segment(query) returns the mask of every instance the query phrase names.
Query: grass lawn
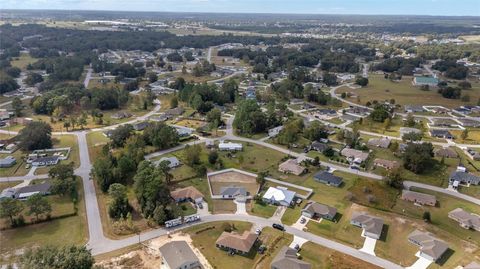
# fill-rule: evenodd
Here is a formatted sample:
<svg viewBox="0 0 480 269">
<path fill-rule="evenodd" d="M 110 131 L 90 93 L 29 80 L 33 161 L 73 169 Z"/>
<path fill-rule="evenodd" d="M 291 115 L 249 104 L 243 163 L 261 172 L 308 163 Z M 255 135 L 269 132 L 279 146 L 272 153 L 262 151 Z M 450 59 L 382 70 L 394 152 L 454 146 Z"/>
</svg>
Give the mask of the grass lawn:
<svg viewBox="0 0 480 269">
<path fill-rule="evenodd" d="M 348 255 L 346 255 L 310 242 L 306 242 L 302 247 L 299 253 L 304 261 L 308 262 L 312 265 L 312 269 L 349 269 L 353 268 L 360 269 L 365 269 L 380 268 L 371 264 Z"/>
<path fill-rule="evenodd" d="M 399 193 L 399 191 L 388 186 L 382 182 L 377 181 L 373 180 L 361 179 L 355 179 L 353 185 L 349 190 L 353 196 L 353 201 L 359 204 L 384 210 L 388 210 L 392 208 L 395 204 L 396 199 Z M 369 202 L 369 196 L 371 200 Z"/>
<path fill-rule="evenodd" d="M 480 130 L 476 129 L 471 130 L 469 129 L 468 133 L 468 137 L 464 140 L 461 138 L 462 130 L 450 130 L 450 131 L 455 138 L 455 142 L 465 144 L 479 144 L 480 142 Z"/>
<path fill-rule="evenodd" d="M 176 125 L 183 126 L 190 128 L 196 129 L 203 126 L 207 124 L 205 121 L 195 120 L 184 119 L 175 123 Z"/>
<path fill-rule="evenodd" d="M 111 140 L 100 131 L 95 131 L 97 132 L 89 132 L 86 137 L 87 139 L 88 148 L 90 157 L 91 160 L 95 160 L 98 155 L 100 154 L 103 147 L 106 144 Z"/>
<path fill-rule="evenodd" d="M 411 82 L 413 77 L 409 76 L 404 76 L 400 82 L 392 82 L 388 79 L 384 79 L 383 75 L 371 74 L 370 73 L 368 86 L 354 90 L 347 87 L 343 87 L 337 90 L 336 93 L 340 94 L 344 92 L 353 92 L 360 97 L 360 103 L 364 105 L 368 101 L 376 100 L 380 102 L 386 100 L 395 99 L 396 103 L 402 105 L 410 104 L 429 105 L 439 105 L 452 108 L 467 104 L 474 104 L 480 96 L 480 91 L 472 84 L 472 90 L 468 92 L 472 100 L 466 104 L 459 99 L 446 99 L 437 93 L 436 89 L 432 89 L 429 91 L 422 91 L 418 88 L 413 86 Z M 358 102 L 357 97 L 349 98 L 349 101 Z"/>
<path fill-rule="evenodd" d="M 298 220 L 301 215 L 301 211 L 304 207 L 306 205 L 306 201 L 301 201 L 303 202 L 299 205 L 295 205 L 292 209 L 291 207 L 287 208 L 281 219 L 282 223 L 289 226 L 293 224 Z"/>
<path fill-rule="evenodd" d="M 396 117 L 392 119 L 391 124 L 389 128 L 385 129 L 384 125 L 380 122 L 376 122 L 372 120 L 368 117 L 363 118 L 363 123 L 359 125 L 359 129 L 365 131 L 377 133 L 388 136 L 391 136 L 400 137 L 400 133 L 399 131 L 402 126 L 403 128 L 403 122 L 401 118 L 400 117 Z"/>
<path fill-rule="evenodd" d="M 30 54 L 26 53 L 22 53 L 21 52 L 20 57 L 13 57 L 13 61 L 12 59 L 11 64 L 13 67 L 17 67 L 23 70 L 26 70 L 27 65 L 35 62 L 39 59 L 36 59 L 30 56 Z"/>
<path fill-rule="evenodd" d="M 75 216 L 57 219 L 50 221 L 18 228 L 5 230 L 0 233 L 0 253 L 5 254 L 10 253 L 14 250 L 26 247 L 45 245 L 60 245 L 75 244 L 80 245 L 85 244 L 88 238 L 83 190 L 81 180 L 78 180 L 79 197 L 78 204 L 78 214 Z M 51 196 L 49 198 L 52 203 L 53 208 L 59 212 L 67 213 L 66 209 L 69 213 L 73 212 L 71 202 L 65 197 Z"/>
<path fill-rule="evenodd" d="M 275 212 L 277 208 L 277 206 L 266 204 L 263 205 L 258 203 L 257 202 L 252 200 L 247 205 L 247 210 L 249 214 L 266 218 L 268 218 L 272 217 Z"/>
<path fill-rule="evenodd" d="M 5 189 L 13 187 L 23 182 L 21 181 L 10 181 L 8 182 L 0 182 L 0 192 L 4 190 Z"/>
</svg>

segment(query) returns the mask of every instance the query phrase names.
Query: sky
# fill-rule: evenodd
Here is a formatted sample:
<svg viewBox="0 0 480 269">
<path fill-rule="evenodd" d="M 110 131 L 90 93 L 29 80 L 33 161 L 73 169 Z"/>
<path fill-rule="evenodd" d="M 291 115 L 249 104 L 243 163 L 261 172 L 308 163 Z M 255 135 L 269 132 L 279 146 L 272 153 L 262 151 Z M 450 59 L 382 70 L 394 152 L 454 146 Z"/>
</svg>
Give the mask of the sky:
<svg viewBox="0 0 480 269">
<path fill-rule="evenodd" d="M 436 15 L 459 16 L 480 16 L 480 0 L 1 0 L 0 9 L 53 9 L 76 10 L 111 10 L 134 11 L 157 11 L 180 12 L 202 12 L 255 13 L 288 13 L 311 14 L 361 14 L 370 15 L 374 14 L 387 15 Z"/>
</svg>

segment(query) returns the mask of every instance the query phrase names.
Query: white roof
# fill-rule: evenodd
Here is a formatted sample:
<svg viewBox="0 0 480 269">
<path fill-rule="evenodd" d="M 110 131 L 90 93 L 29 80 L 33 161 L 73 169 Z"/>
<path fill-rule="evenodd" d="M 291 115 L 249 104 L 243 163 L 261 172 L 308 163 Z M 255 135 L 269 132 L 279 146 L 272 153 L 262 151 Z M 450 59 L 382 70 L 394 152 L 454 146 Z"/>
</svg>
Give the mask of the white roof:
<svg viewBox="0 0 480 269">
<path fill-rule="evenodd" d="M 295 195 L 295 192 L 287 190 L 288 189 L 282 189 L 273 187 L 269 187 L 269 188 L 264 195 L 263 198 L 270 200 L 280 201 L 284 201 L 288 203 L 291 203 Z"/>
<path fill-rule="evenodd" d="M 239 148 L 241 149 L 243 147 L 242 144 L 238 143 L 226 142 L 220 142 L 219 147 L 220 148 Z"/>
</svg>

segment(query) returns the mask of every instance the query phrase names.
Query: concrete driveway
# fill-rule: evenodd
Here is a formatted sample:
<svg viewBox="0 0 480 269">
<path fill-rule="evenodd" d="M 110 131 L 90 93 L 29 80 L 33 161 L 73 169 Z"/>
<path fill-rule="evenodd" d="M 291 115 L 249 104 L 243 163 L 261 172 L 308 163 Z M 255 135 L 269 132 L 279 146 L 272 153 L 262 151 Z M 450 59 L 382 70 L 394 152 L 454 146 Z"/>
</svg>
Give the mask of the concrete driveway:
<svg viewBox="0 0 480 269">
<path fill-rule="evenodd" d="M 200 209 L 201 208 L 197 207 L 197 214 L 201 216 L 211 215 L 210 214 L 210 212 L 208 210 L 208 205 L 204 200 L 202 203 L 202 207 L 204 208 Z"/>
<path fill-rule="evenodd" d="M 279 222 L 281 223 L 281 219 L 286 210 L 286 207 L 284 206 L 278 206 L 272 217 L 270 218 L 272 221 Z"/>
<path fill-rule="evenodd" d="M 416 257 L 417 255 L 418 259 L 412 266 L 408 267 L 405 268 L 407 269 L 425 269 L 433 262 L 425 258 L 419 256 L 419 252 L 417 252 Z"/>
<path fill-rule="evenodd" d="M 236 210 L 235 214 L 244 215 L 248 215 L 246 209 L 246 203 L 244 202 L 240 202 L 236 200 L 234 200 L 234 202 L 237 206 L 237 210 Z"/>
<path fill-rule="evenodd" d="M 294 235 L 294 237 L 292 243 L 288 246 L 291 248 L 295 248 L 296 244 L 297 245 L 301 248 L 304 243 L 308 242 L 308 240 L 301 237 L 297 236 Z"/>
<path fill-rule="evenodd" d="M 371 255 L 376 256 L 375 251 L 376 241 L 378 240 L 365 236 L 364 237 L 364 233 L 362 230 L 362 237 L 366 238 L 365 239 L 363 247 L 359 250 L 366 253 L 367 253 Z"/>
<path fill-rule="evenodd" d="M 301 215 L 297 221 L 293 224 L 290 226 L 299 230 L 303 230 L 304 228 L 310 220 L 310 218 L 306 217 L 302 215 Z M 301 221 L 304 217 L 306 219 L 305 223 L 302 224 Z M 320 219 L 319 222 L 321 221 Z"/>
</svg>

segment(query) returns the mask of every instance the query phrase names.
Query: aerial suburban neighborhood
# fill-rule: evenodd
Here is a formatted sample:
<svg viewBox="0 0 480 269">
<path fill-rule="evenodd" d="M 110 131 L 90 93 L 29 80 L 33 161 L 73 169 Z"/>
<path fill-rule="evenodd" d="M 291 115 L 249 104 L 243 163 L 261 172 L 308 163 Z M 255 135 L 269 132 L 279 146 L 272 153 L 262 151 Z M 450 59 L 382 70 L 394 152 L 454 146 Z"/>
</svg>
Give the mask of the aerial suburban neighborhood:
<svg viewBox="0 0 480 269">
<path fill-rule="evenodd" d="M 0 269 L 115 269 L 119 268 L 204 269 L 304 269 L 337 268 L 480 269 L 480 3 L 473 1 L 360 1 L 243 1 L 221 0 L 143 1 L 68 1 L 6 1 L 0 10 Z"/>
</svg>

